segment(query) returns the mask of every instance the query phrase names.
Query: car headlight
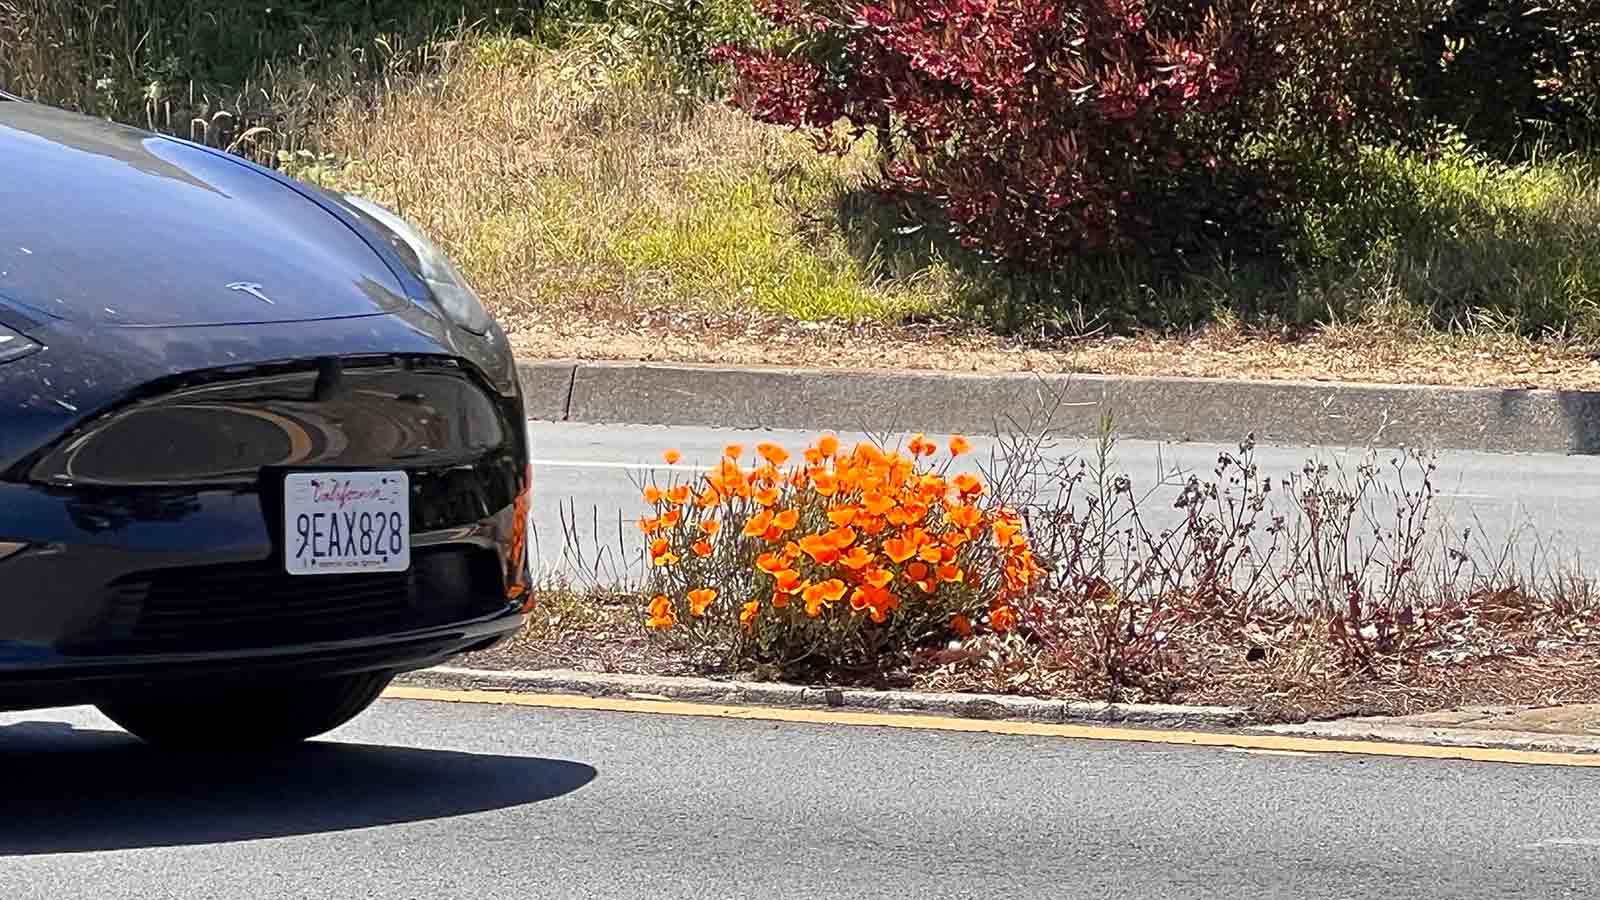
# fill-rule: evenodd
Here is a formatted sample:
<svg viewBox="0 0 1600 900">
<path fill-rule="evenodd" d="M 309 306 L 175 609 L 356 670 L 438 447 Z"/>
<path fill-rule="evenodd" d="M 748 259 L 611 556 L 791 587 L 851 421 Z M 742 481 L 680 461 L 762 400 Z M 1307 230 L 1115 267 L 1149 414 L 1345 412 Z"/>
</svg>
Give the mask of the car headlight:
<svg viewBox="0 0 1600 900">
<path fill-rule="evenodd" d="M 487 334 L 492 324 L 490 316 L 468 283 L 443 252 L 414 226 L 390 210 L 365 198 L 354 195 L 344 195 L 345 201 L 389 230 L 411 252 L 406 256 L 415 258 L 415 274 L 428 285 L 435 301 L 450 320 L 461 327 L 476 334 Z"/>
<path fill-rule="evenodd" d="M 12 330 L 0 324 L 0 364 L 10 362 L 21 358 L 41 349 L 41 345 Z"/>
</svg>

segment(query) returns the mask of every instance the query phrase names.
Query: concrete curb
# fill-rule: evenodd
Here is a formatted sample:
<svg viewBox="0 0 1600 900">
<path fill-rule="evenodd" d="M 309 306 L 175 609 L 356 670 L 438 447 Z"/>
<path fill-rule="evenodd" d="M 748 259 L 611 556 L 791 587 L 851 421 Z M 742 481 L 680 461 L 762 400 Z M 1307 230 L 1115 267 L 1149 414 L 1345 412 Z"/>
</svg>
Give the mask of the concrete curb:
<svg viewBox="0 0 1600 900">
<path fill-rule="evenodd" d="M 1232 381 L 1213 379 L 1120 377 L 1093 375 L 983 375 L 935 372 L 738 368 L 665 364 L 522 361 L 519 365 L 530 418 L 551 421 L 741 428 L 985 434 L 1010 428 L 1049 429 L 1065 437 L 1094 436 L 1103 413 L 1113 415 L 1117 434 L 1128 438 L 1232 444 L 1251 432 L 1263 443 L 1291 445 L 1414 447 L 1501 452 L 1600 453 L 1600 392 L 1432 387 L 1372 384 Z"/>
<path fill-rule="evenodd" d="M 396 683 L 425 688 L 689 702 L 742 707 L 821 708 L 890 713 L 918 713 L 957 718 L 1048 723 L 1111 723 L 1160 729 L 1226 731 L 1251 734 L 1455 747 L 1600 755 L 1600 737 L 1497 729 L 1408 724 L 1403 720 L 1364 718 L 1264 726 L 1251 724 L 1251 712 L 1241 707 L 1093 703 L 992 695 L 828 688 L 787 684 L 728 681 L 699 678 L 590 673 L 570 670 L 486 670 L 446 665 L 402 674 Z"/>
<path fill-rule="evenodd" d="M 405 674 L 398 680 L 414 686 L 452 690 L 493 690 L 520 693 L 570 694 L 593 697 L 622 697 L 732 705 L 799 708 L 816 707 L 869 711 L 923 713 L 971 719 L 1002 719 L 1052 723 L 1077 722 L 1108 722 L 1167 727 L 1239 727 L 1248 721 L 1249 712 L 1243 708 L 1071 702 L 1008 696 L 808 687 L 788 684 L 727 681 L 698 678 L 600 674 L 565 670 L 501 671 L 442 666 Z"/>
</svg>

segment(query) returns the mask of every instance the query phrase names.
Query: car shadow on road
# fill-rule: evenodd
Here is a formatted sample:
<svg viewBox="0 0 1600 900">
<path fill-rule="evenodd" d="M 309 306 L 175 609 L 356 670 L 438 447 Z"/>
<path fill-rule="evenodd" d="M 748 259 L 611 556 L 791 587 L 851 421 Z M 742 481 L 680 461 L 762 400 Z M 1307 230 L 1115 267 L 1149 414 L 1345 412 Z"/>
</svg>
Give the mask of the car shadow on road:
<svg viewBox="0 0 1600 900">
<path fill-rule="evenodd" d="M 444 818 L 546 801 L 580 789 L 596 778 L 596 769 L 580 762 L 386 746 L 317 742 L 268 754 L 173 754 L 155 750 L 120 732 L 79 729 L 60 722 L 26 722 L 0 728 L 0 857 L 218 843 L 309 834 Z"/>
</svg>

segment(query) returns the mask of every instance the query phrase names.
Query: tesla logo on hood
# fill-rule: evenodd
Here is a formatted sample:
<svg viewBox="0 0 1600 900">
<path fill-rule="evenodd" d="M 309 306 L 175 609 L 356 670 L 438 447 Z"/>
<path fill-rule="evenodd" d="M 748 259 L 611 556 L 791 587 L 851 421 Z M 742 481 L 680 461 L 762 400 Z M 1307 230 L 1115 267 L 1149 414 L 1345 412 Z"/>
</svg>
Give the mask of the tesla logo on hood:
<svg viewBox="0 0 1600 900">
<path fill-rule="evenodd" d="M 262 292 L 262 285 L 258 283 L 242 282 L 228 283 L 227 288 L 234 291 L 247 293 L 272 306 L 275 302 Z"/>
</svg>

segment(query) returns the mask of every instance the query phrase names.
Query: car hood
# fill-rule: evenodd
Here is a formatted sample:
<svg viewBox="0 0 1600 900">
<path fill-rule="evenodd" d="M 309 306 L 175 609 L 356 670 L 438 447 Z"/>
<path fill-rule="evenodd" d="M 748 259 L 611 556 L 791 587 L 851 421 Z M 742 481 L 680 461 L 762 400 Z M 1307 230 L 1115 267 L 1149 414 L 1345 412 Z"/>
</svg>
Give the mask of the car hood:
<svg viewBox="0 0 1600 900">
<path fill-rule="evenodd" d="M 31 103 L 0 101 L 0 307 L 8 302 L 36 315 L 89 327 L 168 327 L 326 320 L 393 312 L 407 305 L 403 286 L 363 236 L 305 195 L 232 158 L 160 136 Z"/>
</svg>

